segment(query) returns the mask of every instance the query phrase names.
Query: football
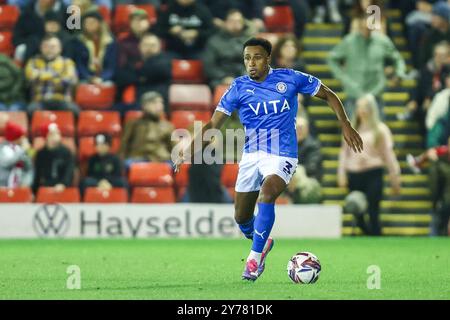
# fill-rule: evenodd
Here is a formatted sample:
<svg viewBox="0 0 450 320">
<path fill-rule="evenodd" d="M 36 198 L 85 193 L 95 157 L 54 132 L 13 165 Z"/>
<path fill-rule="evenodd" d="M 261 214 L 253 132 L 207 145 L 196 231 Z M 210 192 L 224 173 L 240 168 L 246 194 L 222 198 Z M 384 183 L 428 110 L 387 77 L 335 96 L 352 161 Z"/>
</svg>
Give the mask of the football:
<svg viewBox="0 0 450 320">
<path fill-rule="evenodd" d="M 321 269 L 321 265 L 319 259 L 313 254 L 309 252 L 299 252 L 292 257 L 289 261 L 287 267 L 287 273 L 289 277 L 294 283 L 301 284 L 310 284 L 314 283 L 318 280 Z"/>
</svg>

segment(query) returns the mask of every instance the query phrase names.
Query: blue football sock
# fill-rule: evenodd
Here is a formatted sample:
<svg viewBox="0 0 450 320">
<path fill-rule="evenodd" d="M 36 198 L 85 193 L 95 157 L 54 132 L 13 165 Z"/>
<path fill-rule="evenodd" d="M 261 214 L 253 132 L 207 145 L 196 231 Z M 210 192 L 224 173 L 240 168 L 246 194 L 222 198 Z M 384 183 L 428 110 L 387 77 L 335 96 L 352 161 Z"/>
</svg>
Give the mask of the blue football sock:
<svg viewBox="0 0 450 320">
<path fill-rule="evenodd" d="M 275 221 L 275 216 L 274 203 L 258 203 L 258 214 L 255 219 L 253 241 L 252 250 L 256 252 L 261 253 L 269 236 Z"/>
<path fill-rule="evenodd" d="M 248 222 L 242 224 L 238 224 L 239 227 L 245 237 L 251 240 L 253 239 L 253 234 L 255 217 L 254 215 Z"/>
</svg>

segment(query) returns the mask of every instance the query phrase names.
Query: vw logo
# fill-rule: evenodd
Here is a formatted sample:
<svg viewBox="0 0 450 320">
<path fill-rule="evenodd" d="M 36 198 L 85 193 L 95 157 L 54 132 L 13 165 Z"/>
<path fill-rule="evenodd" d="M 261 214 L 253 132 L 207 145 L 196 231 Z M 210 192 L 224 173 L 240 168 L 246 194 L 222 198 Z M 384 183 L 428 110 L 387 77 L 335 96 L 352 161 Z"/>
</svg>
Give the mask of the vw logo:
<svg viewBox="0 0 450 320">
<path fill-rule="evenodd" d="M 33 227 L 35 231 L 39 236 L 44 237 L 54 236 L 55 237 L 60 237 L 64 236 L 67 232 L 69 228 L 70 223 L 69 216 L 67 212 L 61 205 L 57 204 L 44 204 L 43 206 L 39 207 L 33 218 Z"/>
</svg>

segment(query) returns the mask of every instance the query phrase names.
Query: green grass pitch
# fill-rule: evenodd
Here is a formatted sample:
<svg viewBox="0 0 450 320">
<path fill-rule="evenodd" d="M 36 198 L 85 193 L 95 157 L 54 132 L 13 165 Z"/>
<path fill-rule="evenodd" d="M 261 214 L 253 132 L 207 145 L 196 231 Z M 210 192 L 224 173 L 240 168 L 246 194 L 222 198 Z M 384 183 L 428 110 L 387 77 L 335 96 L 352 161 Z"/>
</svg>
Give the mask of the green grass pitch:
<svg viewBox="0 0 450 320">
<path fill-rule="evenodd" d="M 450 299 L 450 238 L 378 238 L 362 237 L 337 240 L 277 240 L 274 249 L 268 257 L 266 271 L 256 283 L 240 281 L 244 260 L 251 244 L 248 240 L 175 239 L 161 240 L 0 240 L 0 299 L 221 299 L 420 299 Z M 289 258 L 298 251 L 310 251 L 318 256 L 322 265 L 322 270 L 318 283 L 311 285 L 298 285 L 291 283 L 286 274 L 286 266 Z M 66 281 L 69 276 L 66 272 L 69 265 L 78 265 L 81 271 L 81 290 L 67 290 Z M 381 288 L 369 290 L 367 286 L 367 268 L 371 265 L 378 265 L 381 271 Z"/>
</svg>

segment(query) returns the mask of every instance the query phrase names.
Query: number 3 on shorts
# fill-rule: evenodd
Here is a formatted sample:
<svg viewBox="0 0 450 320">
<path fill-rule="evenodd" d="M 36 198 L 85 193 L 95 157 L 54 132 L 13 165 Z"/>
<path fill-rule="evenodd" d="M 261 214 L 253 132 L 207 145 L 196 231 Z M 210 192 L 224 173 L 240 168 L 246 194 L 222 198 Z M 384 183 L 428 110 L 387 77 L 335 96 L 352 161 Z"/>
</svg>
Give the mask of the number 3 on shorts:
<svg viewBox="0 0 450 320">
<path fill-rule="evenodd" d="M 293 166 L 290 162 L 286 161 L 286 165 L 284 166 L 283 171 L 284 172 L 289 175 L 291 174 L 291 169 Z"/>
</svg>

